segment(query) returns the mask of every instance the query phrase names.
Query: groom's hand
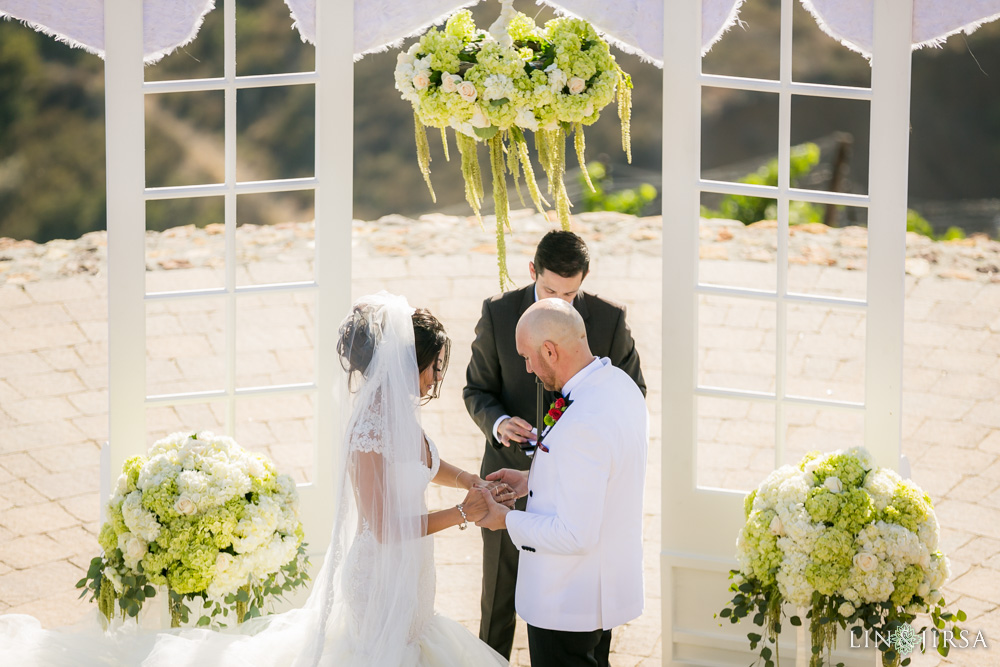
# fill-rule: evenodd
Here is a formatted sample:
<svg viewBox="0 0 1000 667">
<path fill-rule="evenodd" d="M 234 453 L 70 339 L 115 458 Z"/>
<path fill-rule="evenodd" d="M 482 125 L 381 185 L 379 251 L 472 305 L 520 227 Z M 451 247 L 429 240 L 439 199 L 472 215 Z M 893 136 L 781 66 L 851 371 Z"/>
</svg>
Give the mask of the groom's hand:
<svg viewBox="0 0 1000 667">
<path fill-rule="evenodd" d="M 523 419 L 515 416 L 504 420 L 497 428 L 497 432 L 500 437 L 501 444 L 508 447 L 512 444 L 520 444 L 525 442 L 533 437 L 532 428 L 530 424 Z"/>
<path fill-rule="evenodd" d="M 511 509 L 503 505 L 498 504 L 492 497 L 489 491 L 482 489 L 478 490 L 486 501 L 487 507 L 487 515 L 475 523 L 478 527 L 485 528 L 492 530 L 501 530 L 506 528 L 506 515 Z"/>
<path fill-rule="evenodd" d="M 528 472 L 504 468 L 488 475 L 485 480 L 493 482 L 496 481 L 505 483 L 515 492 L 517 499 L 528 494 Z"/>
</svg>

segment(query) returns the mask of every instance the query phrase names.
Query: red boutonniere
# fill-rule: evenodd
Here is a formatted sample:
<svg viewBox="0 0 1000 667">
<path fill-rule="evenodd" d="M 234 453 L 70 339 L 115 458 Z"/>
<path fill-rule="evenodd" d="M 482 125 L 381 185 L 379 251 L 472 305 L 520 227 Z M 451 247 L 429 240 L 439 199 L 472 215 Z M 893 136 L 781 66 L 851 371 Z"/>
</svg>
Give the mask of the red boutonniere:
<svg viewBox="0 0 1000 667">
<path fill-rule="evenodd" d="M 561 397 L 553 402 L 543 419 L 544 425 L 551 427 L 557 422 L 568 407 L 568 404 L 565 398 Z"/>
</svg>

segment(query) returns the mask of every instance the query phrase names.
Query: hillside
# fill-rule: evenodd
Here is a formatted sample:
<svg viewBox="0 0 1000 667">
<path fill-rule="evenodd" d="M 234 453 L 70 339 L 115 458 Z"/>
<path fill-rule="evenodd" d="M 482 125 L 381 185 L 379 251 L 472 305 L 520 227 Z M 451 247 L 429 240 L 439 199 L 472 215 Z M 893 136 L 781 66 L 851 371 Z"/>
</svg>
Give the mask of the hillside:
<svg viewBox="0 0 1000 667">
<path fill-rule="evenodd" d="M 0 22 L 0 236 L 40 241 L 76 237 L 105 226 L 103 62 L 95 56 L 69 48 L 13 22 Z M 913 55 L 910 189 L 916 206 L 923 200 L 982 200 L 1000 197 L 995 177 L 1000 159 L 1000 28 L 999 21 L 970 36 L 953 36 L 942 49 L 926 49 Z M 410 109 L 391 86 L 395 51 L 366 57 L 355 66 L 355 217 L 371 220 L 387 213 L 416 215 L 434 210 L 464 211 L 457 164 L 444 163 L 439 142 L 431 142 L 437 205 L 431 203 L 415 163 Z M 147 182 L 153 186 L 217 181 L 222 179 L 222 93 L 190 93 L 150 97 L 147 101 Z M 310 175 L 314 158 L 312 126 L 314 96 L 310 86 L 240 91 L 238 102 L 238 179 Z M 707 171 L 735 165 L 748 171 L 776 153 L 777 103 L 773 96 L 710 90 L 704 96 L 702 167 Z M 657 178 L 660 166 L 661 80 L 659 70 L 625 54 L 619 60 L 634 79 L 633 165 L 625 167 L 614 112 L 587 131 L 588 157 L 606 162 L 619 185 Z M 237 21 L 238 74 L 312 69 L 314 51 L 291 30 L 286 6 L 278 0 L 240 0 Z M 746 4 L 738 26 L 705 58 L 705 71 L 771 77 L 777 73 L 777 0 L 757 0 Z M 849 132 L 854 139 L 846 187 L 863 191 L 867 177 L 867 103 L 798 100 L 793 103 L 793 142 L 826 140 L 835 132 Z M 866 61 L 820 33 L 810 17 L 796 4 L 795 31 L 795 75 L 799 80 L 866 85 L 871 74 Z M 221 75 L 222 9 L 211 12 L 197 40 L 147 70 L 147 79 Z M 222 202 L 213 199 L 149 204 L 147 226 L 154 231 L 192 222 L 202 225 L 222 220 Z M 241 200 L 238 213 L 241 224 L 311 218 L 311 196 L 300 194 Z M 480 25 L 489 25 L 497 10 L 485 2 L 474 10 Z M 515 5 L 543 22 L 552 13 L 523 0 Z M 828 168 L 834 152 L 826 150 L 822 159 Z"/>
</svg>

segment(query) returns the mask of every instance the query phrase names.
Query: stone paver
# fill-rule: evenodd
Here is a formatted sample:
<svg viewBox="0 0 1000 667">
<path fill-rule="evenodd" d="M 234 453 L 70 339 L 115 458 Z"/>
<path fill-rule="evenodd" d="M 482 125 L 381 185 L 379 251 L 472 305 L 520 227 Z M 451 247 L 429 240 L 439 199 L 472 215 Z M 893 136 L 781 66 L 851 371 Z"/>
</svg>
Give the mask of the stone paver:
<svg viewBox="0 0 1000 667">
<path fill-rule="evenodd" d="M 33 613 L 48 627 L 72 623 L 90 610 L 72 587 L 97 549 L 98 456 L 107 431 L 107 342 L 103 234 L 91 234 L 76 242 L 60 242 L 68 264 L 45 261 L 44 247 L 25 243 L 9 247 L 24 285 L 0 283 L 0 612 Z M 1000 283 L 994 275 L 975 271 L 970 246 L 986 261 L 1000 254 L 1000 244 L 979 239 L 959 244 L 934 244 L 912 236 L 908 262 L 904 386 L 904 450 L 912 464 L 912 478 L 934 497 L 942 524 L 942 547 L 951 551 L 953 579 L 944 592 L 970 614 L 966 626 L 1000 637 L 1000 406 L 996 398 L 1000 374 Z M 424 408 L 424 424 L 446 459 L 468 469 L 478 469 L 483 440 L 465 413 L 460 394 L 471 341 L 483 298 L 497 291 L 491 234 L 471 219 L 425 216 L 419 223 L 392 215 L 377 222 L 355 222 L 353 295 L 384 289 L 399 292 L 442 318 L 453 340 L 451 367 L 441 398 Z M 626 304 L 650 389 L 653 440 L 646 494 L 646 613 L 614 636 L 614 663 L 619 667 L 660 664 L 663 657 L 659 565 L 661 395 L 659 219 L 585 214 L 575 228 L 588 240 L 594 260 L 586 288 Z M 788 388 L 809 397 L 864 399 L 864 315 L 825 307 L 793 306 L 788 308 Z M 701 299 L 698 357 L 704 383 L 773 391 L 777 340 L 773 305 L 712 295 Z M 147 312 L 150 393 L 206 389 L 223 379 L 225 313 L 209 300 L 153 303 Z M 238 312 L 239 383 L 247 385 L 308 381 L 312 374 L 314 296 L 281 296 L 242 299 Z M 742 490 L 750 489 L 774 466 L 774 408 L 724 399 L 699 400 L 698 483 Z M 793 230 L 789 287 L 805 293 L 864 298 L 864 230 L 811 227 Z M 292 395 L 238 405 L 235 436 L 245 446 L 266 452 L 299 480 L 310 480 L 313 399 Z M 774 227 L 764 223 L 747 228 L 724 221 L 703 222 L 700 279 L 717 284 L 774 287 Z M 310 277 L 312 225 L 277 225 L 271 228 L 240 227 L 241 285 Z M 477 630 L 481 543 L 478 531 L 449 531 L 436 538 L 439 611 Z M 222 285 L 222 267 L 210 253 L 190 253 L 192 237 L 219 240 L 218 230 L 181 229 L 148 238 L 148 289 L 193 289 Z M 861 442 L 863 422 L 822 409 L 789 407 L 786 411 L 788 456 Z M 226 416 L 221 404 L 189 404 L 148 410 L 149 441 L 184 427 L 222 430 Z M 511 273 L 520 285 L 528 281 L 526 265 L 538 236 L 552 224 L 535 215 L 513 212 L 515 233 L 508 240 Z M 916 656 L 913 665 L 986 665 L 988 652 L 965 651 L 948 658 Z M 434 489 L 427 496 L 431 508 L 451 506 L 462 498 L 455 489 Z M 528 665 L 525 629 L 519 622 L 513 665 Z"/>
</svg>

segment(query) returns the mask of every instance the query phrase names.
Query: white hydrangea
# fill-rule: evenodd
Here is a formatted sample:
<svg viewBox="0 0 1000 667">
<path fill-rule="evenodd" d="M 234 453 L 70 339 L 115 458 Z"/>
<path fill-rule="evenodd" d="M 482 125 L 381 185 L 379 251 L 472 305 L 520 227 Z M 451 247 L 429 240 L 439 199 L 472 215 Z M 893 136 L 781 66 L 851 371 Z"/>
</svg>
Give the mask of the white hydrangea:
<svg viewBox="0 0 1000 667">
<path fill-rule="evenodd" d="M 896 487 L 902 480 L 896 472 L 885 468 L 881 468 L 871 472 L 866 476 L 863 487 L 869 494 L 873 501 L 876 511 L 880 512 L 884 510 L 889 503 Z"/>
<path fill-rule="evenodd" d="M 788 537 L 778 538 L 778 544 L 784 553 L 784 559 L 776 575 L 779 590 L 786 601 L 794 605 L 805 607 L 810 606 L 813 588 L 806 579 L 806 569 L 810 562 L 809 553 L 798 548 L 795 542 Z"/>
<path fill-rule="evenodd" d="M 500 74 L 495 74 L 487 77 L 484 81 L 483 99 L 488 101 L 492 100 L 507 99 L 513 98 L 516 90 L 513 80 L 508 76 Z"/>
<path fill-rule="evenodd" d="M 127 495 L 121 505 L 123 519 L 130 532 L 135 534 L 145 541 L 152 542 L 158 537 L 161 527 L 154 514 L 144 509 L 141 504 L 142 500 L 142 492 L 137 490 Z"/>
</svg>

